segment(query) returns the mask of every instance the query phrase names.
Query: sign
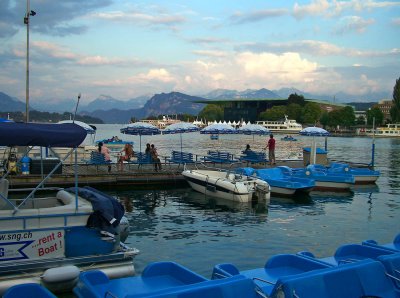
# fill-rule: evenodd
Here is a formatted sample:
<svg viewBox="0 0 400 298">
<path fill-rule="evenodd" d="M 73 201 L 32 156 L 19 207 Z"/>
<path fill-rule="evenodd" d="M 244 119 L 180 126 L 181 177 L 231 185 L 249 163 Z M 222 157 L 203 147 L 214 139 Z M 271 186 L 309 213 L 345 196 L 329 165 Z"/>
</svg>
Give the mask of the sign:
<svg viewBox="0 0 400 298">
<path fill-rule="evenodd" d="M 51 230 L 49 231 L 39 231 L 35 232 L 29 231 L 25 232 L 0 234 L 0 261 L 20 260 L 27 259 L 31 260 L 35 259 L 63 257 L 65 248 L 64 239 L 64 230 Z"/>
</svg>

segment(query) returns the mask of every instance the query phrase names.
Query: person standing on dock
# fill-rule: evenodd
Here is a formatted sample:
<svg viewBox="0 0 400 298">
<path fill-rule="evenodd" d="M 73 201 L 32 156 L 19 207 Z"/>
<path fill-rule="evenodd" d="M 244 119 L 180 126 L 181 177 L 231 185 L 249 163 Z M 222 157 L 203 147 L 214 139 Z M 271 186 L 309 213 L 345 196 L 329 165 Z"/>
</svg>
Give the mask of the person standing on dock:
<svg viewBox="0 0 400 298">
<path fill-rule="evenodd" d="M 270 133 L 270 139 L 268 141 L 267 145 L 269 152 L 269 161 L 270 165 L 274 165 L 276 164 L 275 153 L 275 140 L 272 133 L 271 135 Z"/>
<path fill-rule="evenodd" d="M 104 157 L 104 158 L 106 162 L 109 162 L 110 160 L 110 152 L 109 148 L 104 145 L 103 142 L 99 142 L 98 145 L 98 151 L 105 156 Z M 111 165 L 109 165 L 108 168 L 108 172 L 111 172 Z"/>
</svg>

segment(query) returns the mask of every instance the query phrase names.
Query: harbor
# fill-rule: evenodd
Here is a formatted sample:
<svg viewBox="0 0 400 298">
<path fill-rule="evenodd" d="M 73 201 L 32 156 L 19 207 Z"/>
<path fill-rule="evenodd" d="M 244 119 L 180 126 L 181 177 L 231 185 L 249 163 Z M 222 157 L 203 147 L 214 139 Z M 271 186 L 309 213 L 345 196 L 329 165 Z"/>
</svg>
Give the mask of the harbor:
<svg viewBox="0 0 400 298">
<path fill-rule="evenodd" d="M 400 201 L 397 194 L 400 186 L 398 155 L 400 140 L 387 138 L 376 140 L 375 167 L 382 173 L 376 183 L 371 185 L 355 185 L 347 192 L 329 192 L 311 191 L 308 195 L 285 198 L 272 195 L 268 203 L 262 202 L 243 203 L 220 199 L 193 191 L 181 175 L 184 165 L 162 163 L 162 171 L 155 172 L 153 165 L 124 164 L 122 169 L 113 161 L 110 173 L 107 165 L 90 165 L 78 159 L 79 186 L 91 186 L 101 189 L 123 204 L 131 228 L 125 244 L 140 250 L 133 262 L 136 274 L 140 274 L 149 263 L 163 261 L 175 261 L 199 274 L 209 277 L 214 265 L 228 261 L 242 270 L 261 267 L 267 259 L 276 254 L 308 250 L 320 257 L 332 255 L 337 247 L 345 243 L 359 243 L 367 239 L 374 239 L 381 243 L 389 243 L 400 228 L 398 221 Z M 223 135 L 217 140 L 211 140 L 208 136 L 195 132 L 182 135 L 184 150 L 192 152 L 197 163 L 184 166 L 189 169 L 208 167 L 232 170 L 237 167 L 274 168 L 266 163 L 248 165 L 244 162 L 225 165 L 200 162 L 210 148 L 215 150 L 225 148 L 237 157 L 248 143 L 255 151 L 265 148 L 267 136 Z M 351 138 L 327 137 L 327 159 L 365 165 L 371 162 L 372 138 Z M 282 141 L 277 133 L 277 166 L 304 167 L 304 147 L 310 146 L 314 138 L 296 135 L 297 141 Z M 156 144 L 161 156 L 166 159 L 172 150 L 180 150 L 179 135 L 141 136 L 142 147 L 146 143 Z M 58 174 L 46 182 L 46 187 L 67 187 L 74 184 L 73 165 L 66 163 Z M 95 139 L 104 139 L 115 135 L 133 143 L 135 150 L 140 150 L 139 136 L 127 136 L 118 133 L 118 125 L 100 125 Z M 42 176 L 38 174 L 20 175 L 9 176 L 11 190 L 33 186 Z M 325 138 L 316 138 L 318 147 L 325 147 Z M 72 294 L 62 294 L 61 297 L 72 297 Z"/>
</svg>

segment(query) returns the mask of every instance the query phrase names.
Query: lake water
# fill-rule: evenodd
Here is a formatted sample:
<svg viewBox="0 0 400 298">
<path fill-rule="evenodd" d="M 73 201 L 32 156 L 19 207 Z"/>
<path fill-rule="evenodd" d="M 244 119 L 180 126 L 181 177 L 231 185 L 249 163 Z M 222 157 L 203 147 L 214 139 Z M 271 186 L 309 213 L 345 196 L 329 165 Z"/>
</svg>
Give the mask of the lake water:
<svg viewBox="0 0 400 298">
<path fill-rule="evenodd" d="M 400 139 L 376 139 L 375 167 L 382 172 L 376 185 L 355 187 L 351 193 L 340 194 L 330 193 L 311 193 L 310 197 L 298 202 L 287 199 L 272 198 L 269 206 L 225 202 L 205 197 L 201 194 L 193 192 L 190 188 L 165 190 L 109 192 L 125 202 L 130 210 L 127 214 L 131 227 L 131 232 L 127 241 L 128 245 L 138 248 L 141 252 L 135 259 L 136 270 L 139 274 L 149 262 L 168 260 L 176 261 L 200 274 L 210 277 L 213 266 L 219 263 L 232 262 L 242 270 L 262 267 L 268 258 L 278 253 L 295 253 L 299 251 L 308 250 L 320 257 L 332 255 L 338 246 L 345 243 L 358 243 L 366 239 L 373 239 L 383 243 L 391 242 L 396 234 L 400 233 Z M 265 147 L 266 137 L 234 135 L 221 135 L 219 141 L 211 141 L 208 135 L 191 133 L 182 135 L 183 150 L 203 155 L 211 148 L 220 149 L 239 154 L 248 143 L 255 150 L 260 150 Z M 364 163 L 371 162 L 371 138 L 350 138 L 330 137 L 328 141 L 328 158 Z M 313 138 L 297 136 L 299 142 L 284 142 L 279 139 L 285 135 L 276 135 L 277 143 L 277 159 L 298 156 L 304 146 L 310 146 Z M 155 144 L 161 155 L 169 155 L 171 150 L 180 150 L 180 135 L 159 135 L 157 136 L 143 136 L 141 140 L 142 145 L 148 142 Z M 139 149 L 139 137 L 119 134 L 120 125 L 97 125 L 98 129 L 96 140 L 111 137 L 116 135 L 125 140 L 135 141 L 135 151 Z M 320 148 L 324 146 L 324 138 L 315 138 Z"/>
</svg>

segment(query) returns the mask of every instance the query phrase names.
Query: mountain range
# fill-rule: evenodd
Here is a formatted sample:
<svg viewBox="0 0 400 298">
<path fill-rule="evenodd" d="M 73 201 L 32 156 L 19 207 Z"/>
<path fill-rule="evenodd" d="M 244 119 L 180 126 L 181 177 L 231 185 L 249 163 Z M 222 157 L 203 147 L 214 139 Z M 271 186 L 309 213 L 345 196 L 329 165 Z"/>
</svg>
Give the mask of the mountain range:
<svg viewBox="0 0 400 298">
<path fill-rule="evenodd" d="M 86 115 L 102 119 L 106 123 L 127 123 L 133 117 L 137 119 L 141 119 L 151 116 L 181 114 L 188 114 L 197 115 L 206 104 L 195 103 L 198 101 L 204 101 L 214 99 L 233 99 L 254 98 L 258 99 L 265 98 L 271 99 L 286 98 L 291 94 L 295 93 L 303 95 L 306 99 L 311 99 L 326 100 L 330 102 L 342 103 L 346 102 L 355 106 L 369 107 L 381 99 L 386 99 L 391 98 L 390 93 L 372 93 L 362 97 L 364 102 L 370 101 L 364 105 L 358 105 L 363 101 L 358 97 L 343 93 L 338 93 L 333 97 L 329 95 L 317 95 L 304 92 L 294 88 L 282 88 L 278 90 L 270 90 L 263 88 L 258 90 L 249 89 L 242 91 L 223 89 L 217 89 L 201 96 L 193 96 L 177 92 L 156 94 L 152 96 L 146 95 L 130 99 L 126 101 L 120 100 L 107 95 L 102 95 L 88 104 L 80 104 L 78 110 L 78 114 Z M 44 102 L 31 102 L 30 109 L 35 110 L 51 112 L 74 112 L 77 99 L 65 99 L 63 100 L 51 100 Z M 0 91 L 0 111 L 4 112 L 25 111 L 25 103 Z"/>
</svg>

